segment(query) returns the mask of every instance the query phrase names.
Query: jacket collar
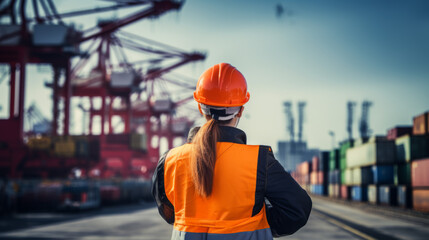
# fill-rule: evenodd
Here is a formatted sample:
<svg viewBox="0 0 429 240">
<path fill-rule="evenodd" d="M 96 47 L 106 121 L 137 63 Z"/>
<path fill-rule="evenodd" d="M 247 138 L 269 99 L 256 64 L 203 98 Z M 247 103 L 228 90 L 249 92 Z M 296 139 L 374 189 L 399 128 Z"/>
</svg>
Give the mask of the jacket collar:
<svg viewBox="0 0 429 240">
<path fill-rule="evenodd" d="M 220 137 L 219 142 L 229 142 L 241 144 L 246 144 L 247 140 L 247 138 L 245 132 L 240 129 L 234 127 L 224 126 L 219 126 L 220 132 Z M 201 127 L 195 127 L 190 130 L 187 140 L 188 143 L 192 142 L 193 138 L 200 128 Z"/>
</svg>

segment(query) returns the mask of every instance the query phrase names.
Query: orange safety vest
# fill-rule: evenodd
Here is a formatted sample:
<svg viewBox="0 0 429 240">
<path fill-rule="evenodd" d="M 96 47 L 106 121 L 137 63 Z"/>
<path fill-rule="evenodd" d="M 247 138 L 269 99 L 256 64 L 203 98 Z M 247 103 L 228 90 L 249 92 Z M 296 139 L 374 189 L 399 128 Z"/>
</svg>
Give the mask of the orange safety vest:
<svg viewBox="0 0 429 240">
<path fill-rule="evenodd" d="M 229 142 L 217 142 L 217 156 L 215 165 L 212 194 L 206 198 L 202 197 L 196 192 L 189 167 L 190 161 L 191 143 L 171 150 L 165 159 L 164 172 L 164 186 L 166 196 L 174 208 L 174 229 L 172 239 L 184 239 L 182 235 L 187 233 L 200 234 L 209 234 L 216 239 L 217 233 L 220 240 L 230 235 L 235 239 L 242 239 L 241 234 L 259 236 L 251 239 L 272 239 L 270 227 L 267 221 L 264 197 L 265 171 L 266 167 L 265 156 L 271 148 L 263 146 L 248 145 Z M 191 239 L 200 239 L 195 236 Z"/>
</svg>

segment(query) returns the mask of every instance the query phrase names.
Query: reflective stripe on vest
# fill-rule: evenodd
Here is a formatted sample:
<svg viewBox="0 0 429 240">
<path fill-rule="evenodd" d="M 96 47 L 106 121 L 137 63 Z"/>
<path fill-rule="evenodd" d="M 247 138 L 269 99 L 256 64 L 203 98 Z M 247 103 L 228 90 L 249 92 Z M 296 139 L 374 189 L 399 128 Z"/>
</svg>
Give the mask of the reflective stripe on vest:
<svg viewBox="0 0 429 240">
<path fill-rule="evenodd" d="M 255 194 L 257 182 L 257 178 L 259 146 L 255 146 L 225 142 L 219 142 L 217 145 L 217 158 L 215 166 L 212 194 L 207 198 L 203 198 L 196 193 L 192 179 L 189 165 L 190 159 L 191 144 L 186 144 L 178 148 L 171 150 L 166 159 L 164 169 L 164 183 L 166 195 L 174 207 L 175 215 L 174 228 L 177 236 L 185 232 L 190 233 L 225 234 L 227 235 L 239 233 L 252 232 L 259 230 L 266 229 L 266 231 L 257 231 L 272 240 L 272 237 L 266 217 L 265 206 L 258 212 L 252 213 L 255 205 Z"/>
<path fill-rule="evenodd" d="M 247 232 L 242 232 L 226 234 L 201 233 L 186 232 L 182 232 L 175 229 L 173 229 L 171 240 L 264 240 L 268 239 L 272 240 L 273 239 L 271 231 L 268 227 L 267 229 L 263 229 Z"/>
</svg>

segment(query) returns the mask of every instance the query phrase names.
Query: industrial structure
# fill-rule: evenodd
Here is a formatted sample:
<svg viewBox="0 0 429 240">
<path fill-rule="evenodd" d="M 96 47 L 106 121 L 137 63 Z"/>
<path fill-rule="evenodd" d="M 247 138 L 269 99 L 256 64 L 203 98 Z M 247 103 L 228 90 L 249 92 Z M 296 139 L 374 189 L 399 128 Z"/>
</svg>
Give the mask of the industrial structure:
<svg viewBox="0 0 429 240">
<path fill-rule="evenodd" d="M 289 141 L 278 141 L 278 147 L 277 158 L 284 168 L 288 171 L 294 171 L 297 165 L 303 162 L 307 159 L 315 155 L 318 155 L 319 151 L 318 149 L 308 149 L 307 143 L 303 138 L 305 110 L 306 102 L 302 101 L 297 103 L 298 113 L 298 126 L 297 139 L 295 139 L 295 123 L 293 113 L 293 104 L 290 100 L 283 103 L 284 107 L 284 111 L 286 115 L 286 127 L 289 139 Z"/>
<path fill-rule="evenodd" d="M 170 149 L 177 139 L 183 139 L 194 120 L 190 114 L 181 114 L 179 108 L 192 98 L 193 84 L 189 84 L 182 76 L 175 75 L 174 79 L 166 73 L 191 62 L 205 60 L 205 54 L 197 52 L 187 52 L 120 29 L 141 19 L 158 17 L 167 12 L 180 10 L 184 1 L 163 0 L 159 1 L 129 1 L 115 0 L 108 6 L 63 13 L 57 10 L 52 0 L 10 0 L 0 3 L 0 63 L 6 66 L 3 73 L 10 83 L 9 118 L 0 120 L 0 174 L 13 178 L 65 179 L 77 169 L 86 177 L 101 179 L 120 178 L 150 178 L 159 157 L 160 141 L 166 140 Z M 31 81 L 26 72 L 27 64 L 49 64 L 53 72 L 52 80 L 44 84 L 51 89 L 53 98 L 52 121 L 46 120 L 33 104 L 26 110 L 24 105 L 26 81 Z M 131 15 L 118 19 L 100 20 L 97 25 L 82 31 L 64 23 L 63 19 L 115 10 L 123 8 L 135 10 Z M 70 130 L 71 111 L 83 111 L 83 119 L 82 135 L 71 137 Z M 174 85 L 181 89 L 181 95 L 174 98 L 166 85 Z M 127 55 L 129 50 L 142 56 L 140 61 L 129 61 Z M 71 103 L 72 98 L 79 100 L 80 104 L 73 110 Z M 25 131 L 24 121 L 28 121 L 29 131 Z M 96 125 L 102 129 L 98 134 L 94 129 Z M 91 67 L 88 75 L 83 69 Z M 96 106 L 96 101 L 101 101 L 101 106 Z"/>
</svg>

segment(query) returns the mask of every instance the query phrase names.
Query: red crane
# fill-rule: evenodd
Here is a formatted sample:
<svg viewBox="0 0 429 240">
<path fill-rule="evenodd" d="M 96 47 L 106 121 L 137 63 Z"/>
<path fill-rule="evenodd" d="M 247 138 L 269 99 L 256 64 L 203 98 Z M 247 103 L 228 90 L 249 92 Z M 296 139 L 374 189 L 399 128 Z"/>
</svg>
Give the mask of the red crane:
<svg viewBox="0 0 429 240">
<path fill-rule="evenodd" d="M 62 13 L 57 10 L 52 0 L 11 0 L 0 3 L 0 24 L 3 19 L 6 24 L 0 25 L 0 63 L 9 65 L 10 95 L 9 118 L 0 120 L 0 141 L 4 147 L 0 149 L 0 174 L 12 177 L 21 177 L 27 173 L 32 174 L 36 172 L 45 178 L 53 172 L 63 176 L 71 169 L 77 166 L 84 166 L 88 168 L 94 165 L 87 160 L 74 157 L 54 157 L 32 158 L 32 154 L 25 145 L 23 136 L 24 114 L 24 99 L 26 72 L 24 67 L 30 63 L 41 63 L 50 64 L 53 68 L 54 75 L 52 84 L 48 84 L 53 88 L 53 116 L 52 135 L 69 135 L 70 111 L 70 101 L 72 96 L 87 95 L 78 83 L 74 88 L 72 81 L 79 66 L 71 69 L 71 58 L 84 55 L 80 50 L 80 44 L 84 42 L 102 38 L 100 46 L 108 45 L 115 41 L 113 33 L 122 27 L 147 17 L 155 17 L 172 10 L 179 10 L 184 2 L 180 1 L 164 0 L 129 0 L 131 1 L 121 0 L 110 1 L 111 5 L 99 8 L 82 10 Z M 78 31 L 62 22 L 64 18 L 73 17 L 115 10 L 123 8 L 131 8 L 139 10 L 119 20 L 103 23 L 84 31 Z M 155 72 L 139 79 L 154 79 L 155 76 L 191 61 L 198 55 L 189 55 L 187 59 L 163 69 Z M 125 96 L 131 93 L 128 89 L 113 89 L 105 84 L 101 91 L 101 95 Z M 109 56 L 108 51 L 106 56 L 100 55 L 98 69 L 106 69 L 104 58 Z M 104 80 L 108 79 L 107 71 L 100 71 Z M 60 112 L 58 104 L 62 98 L 64 107 Z M 62 116 L 62 129 L 58 129 L 60 116 Z M 59 80 L 64 77 L 64 82 L 60 87 Z M 130 110 L 130 102 L 125 102 L 128 107 L 128 114 Z M 135 76 L 141 76 L 137 71 Z M 57 170 L 62 169 L 64 174 Z M 139 81 L 137 77 L 134 81 Z M 102 118 L 106 114 L 101 114 Z M 102 138 L 102 143 L 106 141 Z M 103 108 L 107 105 L 103 104 Z"/>
<path fill-rule="evenodd" d="M 205 55 L 197 52 L 189 53 L 179 49 L 144 38 L 134 34 L 119 31 L 108 35 L 104 35 L 94 39 L 87 51 L 96 59 L 96 64 L 85 77 L 79 77 L 83 66 L 87 66 L 92 58 L 82 58 L 72 70 L 73 82 L 72 92 L 75 97 L 86 98 L 89 108 L 84 110 L 90 114 L 87 128 L 90 135 L 94 134 L 94 118 L 101 119 L 100 144 L 100 161 L 93 172 L 101 173 L 101 177 L 110 177 L 114 175 L 123 177 L 143 175 L 148 178 L 151 174 L 159 157 L 159 147 L 161 138 L 167 138 L 168 149 L 173 147 L 173 143 L 176 138 L 185 136 L 184 132 L 193 122 L 186 118 L 173 118 L 174 110 L 190 99 L 195 85 L 181 81 L 170 81 L 181 88 L 179 92 L 187 94 L 186 99 L 179 99 L 175 102 L 172 101 L 170 92 L 165 88 L 166 79 L 165 75 L 177 68 L 191 62 L 203 60 Z M 127 50 L 135 55 L 139 53 L 145 58 L 132 62 L 128 61 Z M 123 125 L 123 129 L 115 129 L 113 122 L 114 118 L 118 118 Z M 101 107 L 95 109 L 94 102 L 98 98 L 101 102 Z M 133 142 L 140 142 L 136 138 L 144 142 L 139 149 Z M 136 98 L 131 101 L 132 94 Z M 60 90 L 64 96 L 64 89 Z M 132 168 L 138 170 L 133 172 Z"/>
</svg>

